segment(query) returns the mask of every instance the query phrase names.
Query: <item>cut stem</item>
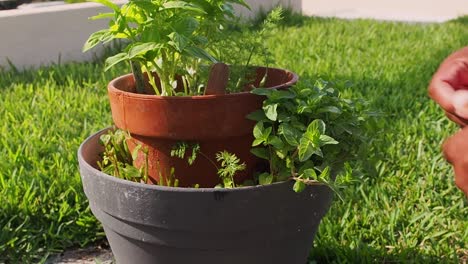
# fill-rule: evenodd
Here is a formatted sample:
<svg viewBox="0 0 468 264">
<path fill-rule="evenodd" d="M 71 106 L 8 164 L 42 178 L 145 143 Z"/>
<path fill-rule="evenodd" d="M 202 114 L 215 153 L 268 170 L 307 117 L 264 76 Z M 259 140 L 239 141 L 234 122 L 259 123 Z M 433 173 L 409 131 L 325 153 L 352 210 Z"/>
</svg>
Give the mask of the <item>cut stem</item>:
<svg viewBox="0 0 468 264">
<path fill-rule="evenodd" d="M 130 61 L 131 68 L 134 76 L 137 94 L 146 94 L 145 89 L 145 84 L 142 72 L 139 63 L 134 61 Z"/>
</svg>

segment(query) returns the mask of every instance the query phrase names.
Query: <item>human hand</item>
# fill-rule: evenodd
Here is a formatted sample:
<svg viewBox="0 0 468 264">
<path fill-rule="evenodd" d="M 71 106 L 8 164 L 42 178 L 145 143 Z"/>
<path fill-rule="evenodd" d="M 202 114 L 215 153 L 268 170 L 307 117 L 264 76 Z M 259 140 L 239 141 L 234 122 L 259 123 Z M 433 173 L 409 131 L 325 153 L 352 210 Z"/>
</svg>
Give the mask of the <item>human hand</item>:
<svg viewBox="0 0 468 264">
<path fill-rule="evenodd" d="M 430 97 L 440 105 L 444 110 L 448 118 L 462 126 L 468 125 L 468 46 L 452 54 L 444 60 L 437 71 L 434 75 L 428 89 Z"/>
<path fill-rule="evenodd" d="M 444 155 L 448 162 L 450 162 L 453 166 L 455 174 L 455 182 L 458 187 L 468 196 L 468 127 L 466 127 L 447 139 L 443 145 L 443 149 Z"/>
</svg>

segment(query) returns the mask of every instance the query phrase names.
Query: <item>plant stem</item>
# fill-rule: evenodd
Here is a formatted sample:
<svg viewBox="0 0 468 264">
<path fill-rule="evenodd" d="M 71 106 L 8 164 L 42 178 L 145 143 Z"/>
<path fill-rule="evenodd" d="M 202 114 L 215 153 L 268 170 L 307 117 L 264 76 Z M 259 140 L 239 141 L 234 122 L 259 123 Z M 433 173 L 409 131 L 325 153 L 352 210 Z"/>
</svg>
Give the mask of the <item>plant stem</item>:
<svg viewBox="0 0 468 264">
<path fill-rule="evenodd" d="M 145 71 L 146 71 L 148 78 L 148 80 L 150 84 L 153 88 L 155 92 L 156 95 L 160 95 L 160 93 L 157 87 L 154 76 L 153 75 L 150 71 L 149 67 L 145 66 L 143 66 Z"/>
<path fill-rule="evenodd" d="M 329 184 L 315 180 L 304 179 L 299 177 L 290 177 L 290 179 L 297 181 L 303 182 L 304 184 L 309 185 L 329 185 Z"/>
<path fill-rule="evenodd" d="M 138 94 L 145 94 L 145 84 L 142 72 L 139 63 L 134 61 L 130 61 L 130 63 L 135 80 L 136 90 Z"/>
</svg>

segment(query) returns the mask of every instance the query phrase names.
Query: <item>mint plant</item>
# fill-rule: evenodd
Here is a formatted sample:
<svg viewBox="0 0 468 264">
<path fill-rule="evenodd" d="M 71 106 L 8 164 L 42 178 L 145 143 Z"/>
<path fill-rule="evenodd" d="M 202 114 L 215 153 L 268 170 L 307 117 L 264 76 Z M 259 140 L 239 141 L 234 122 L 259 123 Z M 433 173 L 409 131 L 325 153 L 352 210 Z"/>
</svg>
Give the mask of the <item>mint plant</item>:
<svg viewBox="0 0 468 264">
<path fill-rule="evenodd" d="M 92 34 L 83 47 L 83 51 L 87 51 L 100 43 L 106 43 L 117 39 L 125 41 L 128 45 L 123 51 L 106 59 L 106 69 L 122 62 L 129 62 L 136 81 L 136 89 L 138 93 L 145 93 L 145 75 L 157 95 L 171 96 L 178 93 L 186 95 L 197 93 L 197 76 L 202 69 L 200 65 L 202 61 L 216 62 L 217 61 L 209 52 L 215 49 L 214 44 L 217 40 L 222 39 L 221 35 L 226 35 L 226 31 L 230 22 L 234 20 L 234 14 L 233 3 L 248 7 L 244 0 L 193 0 L 189 1 L 173 0 L 131 0 L 121 7 L 108 0 L 91 0 L 110 8 L 114 12 L 99 14 L 91 19 L 110 19 L 109 28 L 98 31 Z M 159 80 L 152 75 L 153 71 L 157 74 Z"/>
<path fill-rule="evenodd" d="M 365 103 L 342 98 L 341 94 L 329 82 L 317 81 L 313 86 L 306 82 L 292 87 L 288 90 L 280 90 L 260 88 L 253 89 L 252 93 L 259 95 L 266 96 L 262 109 L 252 113 L 247 117 L 257 122 L 253 130 L 254 137 L 252 154 L 269 161 L 269 170 L 259 175 L 259 183 L 264 184 L 291 179 L 295 180 L 294 191 L 302 191 L 306 185 L 317 184 L 326 184 L 333 188 L 334 184 L 334 170 L 343 167 L 345 163 L 358 155 L 366 140 L 364 127 L 370 115 L 365 108 Z"/>
</svg>

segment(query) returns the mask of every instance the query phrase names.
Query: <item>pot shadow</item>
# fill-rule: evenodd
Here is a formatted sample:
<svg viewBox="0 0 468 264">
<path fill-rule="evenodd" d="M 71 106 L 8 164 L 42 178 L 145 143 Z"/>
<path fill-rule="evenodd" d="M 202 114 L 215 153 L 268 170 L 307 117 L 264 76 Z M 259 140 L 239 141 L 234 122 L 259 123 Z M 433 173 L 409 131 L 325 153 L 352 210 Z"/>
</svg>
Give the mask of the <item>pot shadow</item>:
<svg viewBox="0 0 468 264">
<path fill-rule="evenodd" d="M 397 252 L 392 252 L 388 247 L 387 250 L 374 248 L 365 244 L 361 244 L 355 248 L 344 247 L 341 245 L 332 244 L 324 248 L 314 248 L 310 253 L 307 264 L 334 263 L 427 263 L 425 264 L 434 263 L 459 263 L 456 255 L 445 257 L 421 254 L 418 250 L 410 248 Z"/>
<path fill-rule="evenodd" d="M 460 25 L 468 26 L 468 15 L 464 15 L 466 16 L 461 16 L 455 19 L 449 21 L 449 23 L 462 24 Z"/>
</svg>

